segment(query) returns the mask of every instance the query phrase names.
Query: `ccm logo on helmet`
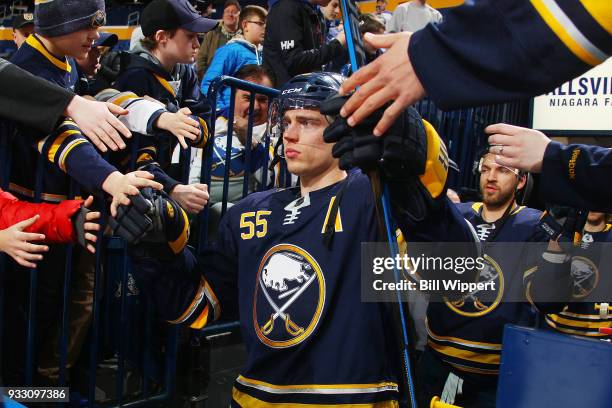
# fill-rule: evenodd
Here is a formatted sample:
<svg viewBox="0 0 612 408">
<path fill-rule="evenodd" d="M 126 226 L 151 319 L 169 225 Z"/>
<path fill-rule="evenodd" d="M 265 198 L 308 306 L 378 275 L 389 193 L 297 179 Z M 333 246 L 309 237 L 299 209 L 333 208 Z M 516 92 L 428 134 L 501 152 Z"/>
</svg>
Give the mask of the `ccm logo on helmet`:
<svg viewBox="0 0 612 408">
<path fill-rule="evenodd" d="M 288 89 L 281 92 L 282 95 L 290 93 L 298 92 L 302 90 L 302 88 L 290 88 L 292 89 Z"/>
</svg>

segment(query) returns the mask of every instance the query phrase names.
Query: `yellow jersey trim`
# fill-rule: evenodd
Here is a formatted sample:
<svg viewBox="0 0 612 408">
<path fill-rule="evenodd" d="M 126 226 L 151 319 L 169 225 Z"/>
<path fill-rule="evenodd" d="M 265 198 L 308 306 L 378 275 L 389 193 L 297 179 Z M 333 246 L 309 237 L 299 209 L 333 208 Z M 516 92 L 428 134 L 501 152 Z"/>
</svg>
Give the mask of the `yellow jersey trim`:
<svg viewBox="0 0 612 408">
<path fill-rule="evenodd" d="M 241 384 L 247 386 L 251 386 L 267 392 L 284 391 L 290 393 L 338 394 L 355 393 L 365 393 L 389 391 L 398 391 L 398 384 L 394 382 L 387 382 L 360 384 L 309 384 L 287 385 L 277 385 L 258 380 L 250 379 L 240 375 L 236 381 Z"/>
<path fill-rule="evenodd" d="M 38 39 L 35 35 L 31 35 L 26 39 L 26 43 L 37 50 L 40 53 L 50 62 L 57 67 L 69 73 L 72 71 L 72 67 L 67 59 L 63 61 L 52 55 Z"/>
<path fill-rule="evenodd" d="M 172 87 L 167 80 L 156 74 L 153 74 L 154 76 L 163 87 L 170 93 L 171 93 L 173 97 L 176 97 L 176 93 L 174 89 Z"/>
<path fill-rule="evenodd" d="M 271 407 L 282 408 L 304 408 L 308 406 L 319 408 L 348 408 L 352 407 L 359 408 L 398 408 L 399 406 L 397 401 L 387 401 L 374 403 L 358 404 L 313 404 L 289 403 L 274 403 L 266 402 L 242 392 L 238 390 L 234 387 L 232 391 L 232 399 L 244 408 L 267 408 Z"/>
<path fill-rule="evenodd" d="M 598 65 L 607 59 L 607 55 L 588 40 L 579 30 L 557 4 L 554 0 L 530 0 L 536 10 L 548 26 L 571 52 L 584 62 L 592 66 Z"/>
</svg>

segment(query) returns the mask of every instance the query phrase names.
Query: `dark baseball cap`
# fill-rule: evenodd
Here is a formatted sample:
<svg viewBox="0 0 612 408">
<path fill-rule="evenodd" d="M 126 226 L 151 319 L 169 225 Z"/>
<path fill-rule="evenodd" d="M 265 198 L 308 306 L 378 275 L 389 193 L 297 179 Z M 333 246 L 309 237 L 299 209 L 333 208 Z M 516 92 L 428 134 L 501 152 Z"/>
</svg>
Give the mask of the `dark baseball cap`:
<svg viewBox="0 0 612 408">
<path fill-rule="evenodd" d="M 159 30 L 170 30 L 180 28 L 193 32 L 200 33 L 204 33 L 214 29 L 217 25 L 219 21 L 202 17 L 188 0 L 154 0 L 144 8 L 141 17 L 141 25 L 144 36 L 149 37 L 153 35 Z"/>
<path fill-rule="evenodd" d="M 12 24 L 12 28 L 15 29 L 21 28 L 26 25 L 30 24 L 34 24 L 34 14 L 32 13 L 24 13 L 13 17 Z"/>
<path fill-rule="evenodd" d="M 100 38 L 94 43 L 93 47 L 114 47 L 118 42 L 118 37 L 116 34 L 107 32 L 99 32 Z"/>
</svg>

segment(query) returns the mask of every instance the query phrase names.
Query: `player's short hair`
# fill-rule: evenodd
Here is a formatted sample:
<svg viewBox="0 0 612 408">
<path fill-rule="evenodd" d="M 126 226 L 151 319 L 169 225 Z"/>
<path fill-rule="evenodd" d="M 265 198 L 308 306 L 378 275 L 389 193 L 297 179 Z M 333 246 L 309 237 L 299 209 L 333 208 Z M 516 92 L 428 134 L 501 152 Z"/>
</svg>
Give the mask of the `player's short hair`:
<svg viewBox="0 0 612 408">
<path fill-rule="evenodd" d="M 259 17 L 265 23 L 267 16 L 267 11 L 263 7 L 255 5 L 247 5 L 241 10 L 239 18 L 239 27 L 242 28 L 243 21 L 247 21 L 254 17 Z"/>
</svg>

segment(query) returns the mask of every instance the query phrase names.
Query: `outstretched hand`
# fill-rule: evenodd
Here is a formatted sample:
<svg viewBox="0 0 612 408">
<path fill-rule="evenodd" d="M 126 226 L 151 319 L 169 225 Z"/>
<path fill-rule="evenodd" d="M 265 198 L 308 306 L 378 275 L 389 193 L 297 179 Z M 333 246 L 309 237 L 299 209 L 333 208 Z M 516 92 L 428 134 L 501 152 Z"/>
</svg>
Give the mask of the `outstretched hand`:
<svg viewBox="0 0 612 408">
<path fill-rule="evenodd" d="M 110 208 L 112 217 L 116 216 L 119 204 L 130 205 L 131 202 L 128 196 L 138 195 L 141 188 L 150 187 L 154 189 L 160 190 L 164 187 L 159 183 L 153 180 L 154 176 L 150 172 L 138 170 L 124 175 L 117 171 L 108 176 L 102 186 L 103 190 L 112 196 L 112 200 Z"/>
<path fill-rule="evenodd" d="M 43 259 L 41 253 L 49 251 L 48 246 L 44 245 L 33 244 L 32 241 L 44 241 L 45 235 L 37 233 L 29 233 L 23 231 L 37 222 L 40 216 L 35 214 L 35 216 L 15 224 L 10 227 L 0 231 L 0 252 L 6 253 L 10 256 L 20 265 L 29 268 L 36 268 L 35 262 Z"/>
<path fill-rule="evenodd" d="M 194 141 L 200 136 L 200 128 L 199 123 L 190 116 L 192 112 L 189 108 L 183 108 L 175 113 L 165 112 L 160 115 L 157 122 L 157 127 L 170 132 L 177 138 L 182 148 L 187 150 L 188 146 L 185 140 L 186 139 Z"/>
<path fill-rule="evenodd" d="M 346 95 L 359 87 L 346 103 L 340 112 L 341 116 L 345 117 L 350 126 L 355 126 L 388 102 L 394 101 L 386 110 L 374 129 L 373 134 L 379 136 L 384 134 L 406 108 L 425 96 L 425 91 L 413 68 L 408 55 L 408 47 L 412 33 L 407 32 L 391 34 L 377 35 L 366 33 L 363 40 L 376 48 L 389 48 L 386 52 L 367 65 L 361 68 L 343 83 L 339 91 L 341 95 Z"/>
<path fill-rule="evenodd" d="M 72 100 L 67 107 L 64 113 L 74 121 L 81 130 L 84 135 L 102 152 L 106 152 L 109 148 L 114 151 L 125 148 L 126 145 L 121 137 L 131 138 L 131 133 L 127 128 L 115 115 L 126 115 L 128 111 L 114 104 L 89 100 L 77 95 Z"/>
</svg>

